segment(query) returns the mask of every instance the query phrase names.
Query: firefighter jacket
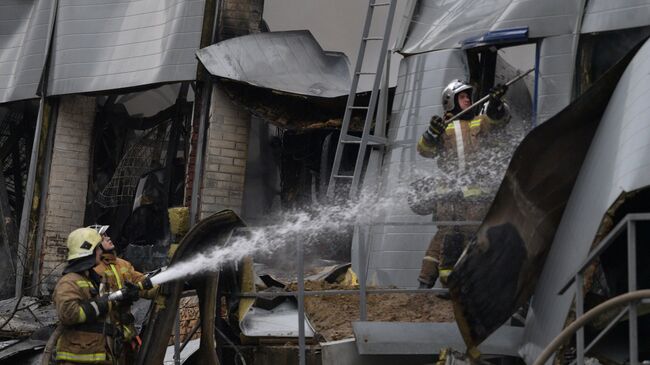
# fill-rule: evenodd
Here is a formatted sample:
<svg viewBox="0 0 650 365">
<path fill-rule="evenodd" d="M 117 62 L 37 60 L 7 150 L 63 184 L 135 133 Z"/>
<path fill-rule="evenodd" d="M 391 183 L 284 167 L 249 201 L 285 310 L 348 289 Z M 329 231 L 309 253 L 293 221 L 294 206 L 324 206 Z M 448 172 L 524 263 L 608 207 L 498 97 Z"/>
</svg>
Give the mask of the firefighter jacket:
<svg viewBox="0 0 650 365">
<path fill-rule="evenodd" d="M 481 114 L 468 120 L 457 120 L 448 124 L 443 134 L 432 143 L 421 136 L 417 144 L 417 151 L 422 157 L 433 158 L 438 157 L 438 166 L 447 180 L 437 186 L 438 190 L 446 190 L 454 194 L 461 193 L 464 198 L 483 196 L 493 187 L 486 187 L 485 179 L 480 175 L 482 171 L 483 159 L 489 159 L 489 154 L 481 153 L 500 143 L 501 137 L 498 132 L 508 123 L 510 116 L 508 112 L 499 119 L 494 119 L 485 114 Z M 453 116 L 448 112 L 444 118 L 448 119 Z M 442 196 L 447 194 L 441 191 Z M 489 181 L 487 185 L 494 183 Z"/>
<path fill-rule="evenodd" d="M 98 282 L 94 282 L 90 278 L 79 273 L 67 273 L 59 280 L 54 291 L 53 298 L 59 319 L 64 328 L 56 346 L 56 358 L 57 362 L 104 364 L 111 364 L 111 357 L 107 351 L 105 335 L 99 331 L 89 331 L 87 327 L 92 326 L 99 327 L 104 323 L 105 318 L 89 311 L 89 306 L 83 305 L 98 296 Z"/>
<path fill-rule="evenodd" d="M 122 289 L 125 285 L 126 281 L 137 285 L 142 289 L 142 280 L 147 276 L 135 270 L 131 263 L 118 257 L 111 253 L 102 253 L 100 263 L 94 267 L 94 271 L 101 277 L 102 287 L 101 294 L 110 293 Z M 133 324 L 134 319 L 131 313 L 131 305 L 119 302 L 114 304 L 113 308 L 109 312 L 110 323 L 118 327 L 122 334 L 124 341 L 129 341 L 134 338 L 137 334 Z M 156 288 L 148 290 L 140 290 L 140 296 L 143 298 L 154 299 L 156 292 Z"/>
</svg>

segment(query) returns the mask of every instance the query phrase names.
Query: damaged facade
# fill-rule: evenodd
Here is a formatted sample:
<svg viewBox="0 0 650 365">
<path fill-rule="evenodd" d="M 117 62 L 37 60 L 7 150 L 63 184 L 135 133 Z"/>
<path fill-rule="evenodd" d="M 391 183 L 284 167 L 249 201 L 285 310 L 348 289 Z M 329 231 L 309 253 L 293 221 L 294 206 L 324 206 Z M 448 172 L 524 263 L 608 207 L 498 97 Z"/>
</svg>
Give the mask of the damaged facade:
<svg viewBox="0 0 650 365">
<path fill-rule="evenodd" d="M 309 31 L 270 32 L 263 18 L 264 0 L 194 0 L 81 2 L 32 0 L 6 3 L 7 20 L 0 19 L 0 131 L 0 212 L 3 220 L 0 300 L 26 295 L 26 309 L 50 295 L 66 262 L 66 235 L 76 227 L 107 223 L 122 255 L 143 271 L 153 270 L 206 250 L 211 242 L 225 242 L 238 228 L 271 223 L 273 214 L 293 209 L 309 210 L 328 202 L 327 193 L 353 70 L 345 54 L 323 50 Z M 152 305 L 142 336 L 146 343 L 138 364 L 162 363 L 168 345 L 192 339 L 194 362 L 237 363 L 237 356 L 263 363 L 295 361 L 300 355 L 315 363 L 372 363 L 399 355 L 413 363 L 430 363 L 443 347 L 480 349 L 483 354 L 519 358 L 530 364 L 565 326 L 577 308 L 576 288 L 557 294 L 599 243 L 627 213 L 647 212 L 647 128 L 639 95 L 646 95 L 650 1 L 631 0 L 615 6 L 603 1 L 549 1 L 542 4 L 504 0 L 480 2 L 407 1 L 394 51 L 401 54 L 396 88 L 383 87 L 389 111 L 386 148 L 379 150 L 378 164 L 364 155 L 365 189 L 381 183 L 380 197 L 398 191 L 421 170 L 436 171 L 436 163 L 416 156 L 415 143 L 434 114 L 442 114 L 439 93 L 451 79 L 471 80 L 480 96 L 526 70 L 510 63 L 512 53 L 527 52 L 535 72 L 523 82 L 512 86 L 507 98 L 516 116 L 506 135 L 514 141 L 499 169 L 506 179 L 494 193 L 496 200 L 450 282 L 455 308 L 433 298 L 435 316 L 375 314 L 347 326 L 344 335 L 318 327 L 316 312 L 338 305 L 354 314 L 359 300 L 307 300 L 307 354 L 297 354 L 297 302 L 290 296 L 241 298 L 235 294 L 297 290 L 274 273 L 273 263 L 285 266 L 288 251 L 225 268 L 217 275 L 175 283 L 169 296 Z M 356 276 L 374 288 L 414 288 L 424 248 L 437 228 L 434 217 L 414 214 L 405 201 L 394 206 L 362 236 L 362 229 L 348 230 L 317 243 L 306 259 L 325 265 L 351 261 L 353 266 L 334 267 L 318 290 L 356 289 Z M 624 256 L 613 252 L 624 244 L 621 237 L 592 269 L 585 309 L 624 292 L 647 288 L 647 246 L 636 251 L 639 273 L 635 289 L 625 287 Z M 627 348 L 610 335 L 607 350 L 589 355 L 624 364 Z M 639 311 L 637 360 L 647 358 L 648 315 Z M 388 306 L 377 292 L 369 302 L 393 312 L 408 307 L 409 294 L 394 294 Z M 350 119 L 350 135 L 361 136 L 366 114 L 354 111 Z M 476 270 L 483 262 L 498 263 L 515 263 L 501 274 Z M 489 250 L 497 241 L 520 246 L 506 257 Z M 354 171 L 357 148 L 342 155 L 342 170 Z M 522 326 L 510 326 L 512 313 L 526 307 Z M 179 302 L 186 306 L 178 333 L 173 327 Z M 355 89 L 357 104 L 367 104 L 373 94 Z M 289 323 L 269 330 L 263 320 Z M 329 343 L 352 334 L 357 342 Z M 638 241 L 648 236 L 643 223 L 639 223 Z M 5 302 L 3 312 L 16 311 L 15 302 Z M 541 181 L 557 190 L 538 188 L 532 181 Z M 579 345 L 569 342 L 562 354 Z M 498 301 L 500 308 L 481 305 Z M 1 331 L 8 338 L 14 327 Z M 425 304 L 427 294 L 415 300 Z"/>
</svg>

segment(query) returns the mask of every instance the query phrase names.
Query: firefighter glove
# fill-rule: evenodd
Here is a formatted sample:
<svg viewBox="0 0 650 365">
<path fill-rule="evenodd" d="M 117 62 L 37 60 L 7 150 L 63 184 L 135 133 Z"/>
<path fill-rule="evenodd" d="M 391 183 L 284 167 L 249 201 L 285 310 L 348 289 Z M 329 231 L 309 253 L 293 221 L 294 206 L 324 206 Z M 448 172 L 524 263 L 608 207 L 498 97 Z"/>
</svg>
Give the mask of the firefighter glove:
<svg viewBox="0 0 650 365">
<path fill-rule="evenodd" d="M 422 136 L 426 142 L 431 143 L 435 142 L 436 139 L 444 132 L 447 125 L 447 122 L 440 117 L 435 115 L 431 118 L 428 129 L 426 130 Z"/>
<path fill-rule="evenodd" d="M 500 99 L 504 96 L 508 89 L 508 86 L 507 86 L 503 84 L 498 84 L 491 89 L 490 89 L 489 93 L 491 97 L 491 99 Z"/>
<path fill-rule="evenodd" d="M 83 301 L 79 304 L 85 316 L 85 322 L 93 322 L 107 313 L 109 309 L 109 304 L 108 295 L 104 295 L 90 300 Z"/>
<path fill-rule="evenodd" d="M 149 277 L 145 277 L 139 284 L 142 290 L 148 290 L 153 288 L 153 284 L 150 278 Z"/>
<path fill-rule="evenodd" d="M 121 302 L 130 304 L 138 300 L 140 296 L 139 294 L 140 288 L 136 285 L 127 281 L 125 283 L 124 293 L 122 297 Z"/>
</svg>

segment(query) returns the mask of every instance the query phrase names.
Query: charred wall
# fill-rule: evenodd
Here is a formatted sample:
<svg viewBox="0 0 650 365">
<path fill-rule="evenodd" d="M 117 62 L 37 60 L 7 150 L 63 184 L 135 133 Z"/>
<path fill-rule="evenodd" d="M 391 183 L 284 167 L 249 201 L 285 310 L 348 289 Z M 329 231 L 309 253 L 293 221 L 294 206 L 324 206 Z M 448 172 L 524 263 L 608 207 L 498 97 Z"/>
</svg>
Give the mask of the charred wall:
<svg viewBox="0 0 650 365">
<path fill-rule="evenodd" d="M 252 33 L 258 33 L 264 31 L 262 16 L 264 4 L 264 0 L 223 0 L 221 6 L 220 12 L 219 35 L 221 40 L 232 38 Z"/>
</svg>

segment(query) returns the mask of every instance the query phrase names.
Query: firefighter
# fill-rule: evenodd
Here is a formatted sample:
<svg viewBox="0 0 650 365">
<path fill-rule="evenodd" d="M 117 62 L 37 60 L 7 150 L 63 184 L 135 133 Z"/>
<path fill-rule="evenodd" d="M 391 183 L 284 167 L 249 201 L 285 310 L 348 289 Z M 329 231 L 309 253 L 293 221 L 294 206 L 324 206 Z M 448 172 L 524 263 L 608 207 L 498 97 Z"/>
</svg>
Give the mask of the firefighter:
<svg viewBox="0 0 650 365">
<path fill-rule="evenodd" d="M 122 335 L 120 338 L 114 337 L 112 346 L 115 350 L 115 354 L 125 363 L 132 363 L 141 344 L 140 339 L 134 326 L 134 317 L 131 312 L 131 303 L 139 298 L 153 299 L 157 292 L 150 280 L 146 275 L 135 270 L 131 263 L 116 256 L 115 247 L 110 237 L 106 232 L 109 226 L 105 225 L 93 225 L 88 227 L 96 231 L 101 236 L 102 240 L 99 246 L 100 254 L 100 260 L 93 270 L 101 277 L 100 295 L 111 293 L 127 287 L 138 295 L 132 295 L 131 300 L 124 300 L 116 304 L 113 310 L 109 311 L 109 319 L 112 324 L 117 327 Z"/>
<path fill-rule="evenodd" d="M 429 127 L 417 141 L 417 150 L 420 155 L 427 158 L 438 158 L 438 166 L 444 177 L 427 187 L 429 197 L 433 197 L 430 211 L 422 212 L 420 207 L 411 206 L 418 214 L 430 214 L 434 211 L 434 220 L 443 221 L 481 221 L 487 212 L 491 198 L 490 188 L 486 188 L 484 179 L 481 175 L 481 166 L 476 165 L 479 153 L 484 153 L 494 136 L 510 119 L 509 107 L 501 100 L 507 89 L 506 85 L 498 85 L 490 91 L 490 97 L 482 106 L 480 113 L 476 117 L 471 109 L 473 87 L 469 84 L 455 79 L 442 92 L 442 105 L 445 113 L 442 118 L 436 115 L 431 118 Z M 442 284 L 446 287 L 446 280 L 476 227 L 468 225 L 439 225 L 438 229 L 431 241 L 423 259 L 418 280 L 421 288 L 432 288 L 439 276 Z M 466 112 L 456 120 L 449 120 L 462 111 Z"/>
<path fill-rule="evenodd" d="M 67 240 L 68 254 L 66 267 L 54 290 L 53 298 L 59 319 L 63 329 L 56 346 L 56 357 L 57 363 L 66 364 L 87 363 L 100 364 L 113 364 L 115 359 L 110 346 L 113 337 L 119 337 L 119 333 L 108 323 L 107 314 L 119 304 L 109 300 L 106 294 L 100 296 L 99 292 L 101 277 L 92 269 L 100 260 L 101 250 L 98 248 L 103 238 L 92 228 L 79 228 L 70 233 Z M 132 300 L 138 296 L 137 290 L 130 290 L 122 297 L 126 300 Z"/>
</svg>

